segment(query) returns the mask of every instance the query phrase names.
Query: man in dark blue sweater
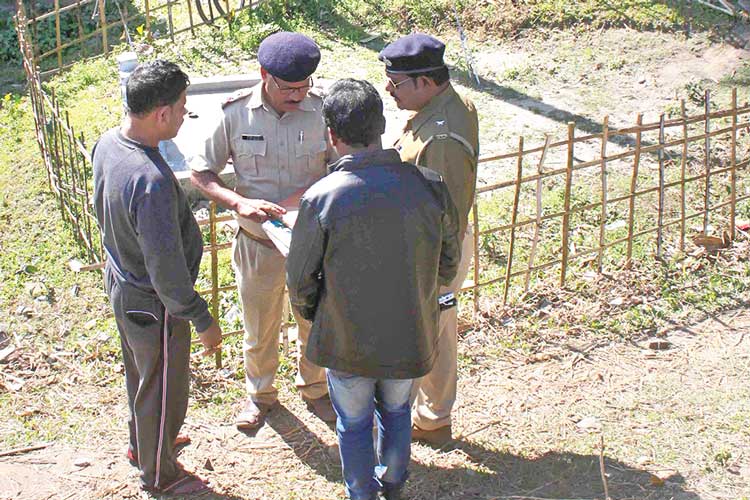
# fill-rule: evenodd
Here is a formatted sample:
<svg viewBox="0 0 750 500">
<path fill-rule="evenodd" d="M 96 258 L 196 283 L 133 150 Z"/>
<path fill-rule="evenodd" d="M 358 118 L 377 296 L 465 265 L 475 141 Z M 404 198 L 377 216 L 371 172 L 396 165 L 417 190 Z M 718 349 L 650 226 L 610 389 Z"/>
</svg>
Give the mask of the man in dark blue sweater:
<svg viewBox="0 0 750 500">
<path fill-rule="evenodd" d="M 95 190 L 94 203 L 106 253 L 105 283 L 120 334 L 130 414 L 129 422 L 130 436 L 128 458 L 140 468 L 142 488 L 155 493 L 183 495 L 207 491 L 209 486 L 199 478 L 184 471 L 176 460 L 175 442 L 187 411 L 189 386 L 190 322 L 194 324 L 207 356 L 221 348 L 222 331 L 210 314 L 206 303 L 194 289 L 203 250 L 201 234 L 182 189 L 158 149 L 159 142 L 175 137 L 184 119 L 188 77 L 174 64 L 164 60 L 141 64 L 130 76 L 126 86 L 128 113 L 121 126 L 105 133 L 94 148 L 93 158 Z"/>
</svg>

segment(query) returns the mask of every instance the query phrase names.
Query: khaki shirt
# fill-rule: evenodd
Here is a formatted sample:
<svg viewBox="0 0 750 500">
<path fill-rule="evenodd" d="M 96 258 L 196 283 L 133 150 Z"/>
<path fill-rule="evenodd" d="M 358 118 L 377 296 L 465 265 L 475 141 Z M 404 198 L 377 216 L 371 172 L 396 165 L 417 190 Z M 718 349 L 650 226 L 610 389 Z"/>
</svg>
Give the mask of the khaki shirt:
<svg viewBox="0 0 750 500">
<path fill-rule="evenodd" d="M 300 109 L 280 116 L 262 97 L 261 83 L 230 98 L 223 107 L 223 117 L 206 141 L 203 151 L 190 160 L 190 168 L 195 171 L 210 171 L 220 173 L 231 158 L 234 168 L 236 179 L 235 191 L 247 198 L 262 199 L 278 204 L 296 191 L 309 187 L 326 174 L 326 166 L 328 158 L 325 122 L 322 115 L 322 99 L 312 92 L 301 102 Z M 268 238 L 258 223 L 237 217 L 242 227 L 257 236 Z"/>
<path fill-rule="evenodd" d="M 473 204 L 476 187 L 478 151 L 478 119 L 475 107 L 470 99 L 460 96 L 450 84 L 446 90 L 431 100 L 424 108 L 413 115 L 408 121 L 402 136 L 395 145 L 403 161 L 427 167 L 441 174 L 446 184 L 459 215 L 459 234 L 464 234 L 467 226 L 469 212 Z"/>
</svg>

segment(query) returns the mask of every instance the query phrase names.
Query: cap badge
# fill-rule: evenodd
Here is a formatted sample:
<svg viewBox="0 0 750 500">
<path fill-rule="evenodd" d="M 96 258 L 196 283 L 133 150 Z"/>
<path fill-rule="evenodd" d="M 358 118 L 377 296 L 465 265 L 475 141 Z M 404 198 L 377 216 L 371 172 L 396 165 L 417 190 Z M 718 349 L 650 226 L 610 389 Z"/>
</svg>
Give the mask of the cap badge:
<svg viewBox="0 0 750 500">
<path fill-rule="evenodd" d="M 391 67 L 392 65 L 392 63 L 388 58 L 384 57 L 383 56 L 383 61 L 387 67 Z"/>
</svg>

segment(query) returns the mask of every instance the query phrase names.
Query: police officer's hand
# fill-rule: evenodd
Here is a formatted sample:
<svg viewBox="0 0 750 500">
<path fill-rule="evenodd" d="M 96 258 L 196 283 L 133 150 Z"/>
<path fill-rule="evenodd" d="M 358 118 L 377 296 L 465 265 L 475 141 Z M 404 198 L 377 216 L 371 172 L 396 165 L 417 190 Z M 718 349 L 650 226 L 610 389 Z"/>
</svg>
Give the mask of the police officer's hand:
<svg viewBox="0 0 750 500">
<path fill-rule="evenodd" d="M 201 353 L 202 356 L 208 356 L 217 352 L 221 349 L 222 339 L 222 332 L 221 328 L 214 318 L 206 330 L 198 333 L 200 341 L 204 348 L 204 349 Z"/>
<path fill-rule="evenodd" d="M 255 222 L 261 223 L 271 218 L 277 218 L 286 213 L 286 209 L 280 206 L 265 200 L 259 199 L 243 199 L 238 205 L 236 211 L 239 216 L 247 218 Z"/>
</svg>

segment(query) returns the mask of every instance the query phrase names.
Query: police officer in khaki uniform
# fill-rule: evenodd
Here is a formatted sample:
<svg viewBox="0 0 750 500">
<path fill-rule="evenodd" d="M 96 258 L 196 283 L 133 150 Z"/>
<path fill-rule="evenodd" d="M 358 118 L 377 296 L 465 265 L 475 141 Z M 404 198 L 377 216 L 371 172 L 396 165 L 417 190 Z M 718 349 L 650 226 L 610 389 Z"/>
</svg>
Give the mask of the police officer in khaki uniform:
<svg viewBox="0 0 750 500">
<path fill-rule="evenodd" d="M 266 414 L 277 401 L 277 391 L 273 384 L 278 365 L 278 338 L 282 319 L 285 279 L 285 259 L 274 246 L 260 225 L 265 220 L 283 215 L 287 208 L 295 208 L 301 193 L 325 174 L 328 157 L 325 125 L 322 115 L 322 98 L 309 91 L 313 85 L 312 74 L 320 61 L 320 50 L 313 40 L 298 33 L 281 32 L 270 36 L 261 43 L 258 53 L 262 81 L 254 87 L 236 94 L 223 104 L 223 118 L 206 142 L 204 152 L 191 160 L 192 183 L 208 198 L 236 212 L 239 228 L 233 247 L 233 263 L 243 308 L 244 330 L 244 365 L 248 399 L 236 419 L 238 429 L 251 430 L 262 426 Z M 308 361 L 303 355 L 311 324 L 295 313 L 299 335 L 298 372 L 295 383 L 311 411 L 326 421 L 336 421 L 328 396 L 324 370 Z M 229 189 L 217 176 L 231 157 L 235 171 L 236 189 Z"/>
<path fill-rule="evenodd" d="M 478 148 L 478 120 L 476 110 L 472 102 L 456 93 L 450 82 L 448 70 L 443 60 L 445 44 L 426 34 L 415 33 L 401 38 L 384 48 L 378 57 L 386 66 L 386 88 L 399 108 L 413 111 L 402 136 L 395 145 L 403 161 L 427 167 L 442 174 L 458 212 L 460 233 L 463 237 L 461 262 L 456 277 L 450 285 L 441 289 L 441 293 L 458 291 L 466 277 L 472 256 L 472 233 L 467 218 L 473 203 L 476 187 Z M 452 308 L 441 313 L 436 361 L 431 372 L 415 384 L 412 438 L 440 446 L 451 439 L 451 411 L 456 398 L 457 376 L 457 308 Z"/>
</svg>

